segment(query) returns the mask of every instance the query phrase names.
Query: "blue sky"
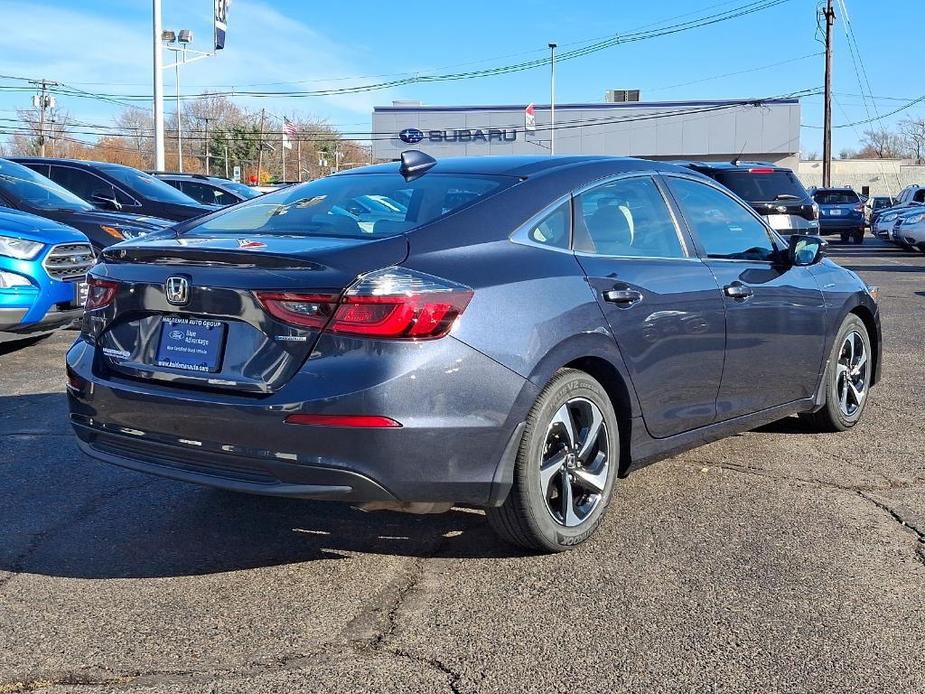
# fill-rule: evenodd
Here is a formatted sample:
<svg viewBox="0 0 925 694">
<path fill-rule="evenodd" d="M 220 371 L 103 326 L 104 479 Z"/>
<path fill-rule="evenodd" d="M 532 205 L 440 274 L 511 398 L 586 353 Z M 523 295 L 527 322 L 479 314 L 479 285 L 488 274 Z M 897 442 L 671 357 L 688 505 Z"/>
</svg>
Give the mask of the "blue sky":
<svg viewBox="0 0 925 694">
<path fill-rule="evenodd" d="M 460 4 L 370 2 L 310 2 L 306 0 L 234 0 L 230 11 L 227 49 L 220 55 L 183 68 L 183 92 L 230 86 L 264 89 L 308 89 L 379 82 L 382 75 L 470 70 L 544 56 L 549 40 L 564 49 L 593 39 L 728 10 L 748 0 L 664 0 L 660 3 L 625 0 L 539 0 L 505 4 L 475 0 Z M 815 0 L 791 0 L 781 5 L 741 18 L 669 36 L 618 46 L 558 65 L 557 98 L 559 102 L 600 101 L 607 88 L 641 88 L 645 100 L 737 98 L 784 94 L 823 85 L 821 46 L 816 33 Z M 0 17 L 15 30 L 0 35 L 0 75 L 46 77 L 92 92 L 143 94 L 151 92 L 150 0 L 0 0 Z M 919 39 L 894 39 L 905 30 L 898 17 L 919 15 L 919 0 L 845 0 L 875 101 L 864 103 L 840 18 L 836 27 L 834 120 L 836 125 L 891 111 L 925 91 L 917 77 L 923 51 Z M 419 99 L 429 104 L 548 102 L 548 67 L 516 74 L 446 83 L 408 85 L 378 92 L 300 99 L 240 99 L 241 104 L 282 113 L 312 114 L 346 130 L 369 131 L 371 107 L 400 99 Z M 164 27 L 193 29 L 196 47 L 206 49 L 211 38 L 211 0 L 163 0 Z M 120 107 L 97 100 L 61 97 L 58 106 L 83 122 L 107 123 Z M 15 108 L 29 105 L 29 93 L 0 91 L 0 117 L 15 117 Z M 821 125 L 822 97 L 803 98 L 803 124 Z M 836 130 L 834 148 L 854 147 L 864 126 Z M 803 128 L 803 153 L 821 151 L 821 131 Z M 925 115 L 925 105 L 885 121 L 888 125 L 904 115 Z M 174 93 L 173 73 L 165 74 L 165 94 Z M 14 80 L 0 79 L 0 86 L 22 85 Z"/>
</svg>

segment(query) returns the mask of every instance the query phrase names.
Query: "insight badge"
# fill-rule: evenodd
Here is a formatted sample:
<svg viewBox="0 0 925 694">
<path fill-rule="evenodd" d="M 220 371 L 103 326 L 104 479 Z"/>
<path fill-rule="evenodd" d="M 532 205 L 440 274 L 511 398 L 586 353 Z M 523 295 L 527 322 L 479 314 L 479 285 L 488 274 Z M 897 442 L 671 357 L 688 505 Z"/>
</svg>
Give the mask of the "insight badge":
<svg viewBox="0 0 925 694">
<path fill-rule="evenodd" d="M 403 143 L 414 144 L 420 142 L 426 137 L 429 142 L 436 143 L 461 143 L 486 144 L 492 142 L 513 142 L 517 140 L 517 128 L 505 129 L 457 129 L 431 130 L 424 132 L 416 128 L 406 128 L 399 132 L 399 138 Z"/>
</svg>

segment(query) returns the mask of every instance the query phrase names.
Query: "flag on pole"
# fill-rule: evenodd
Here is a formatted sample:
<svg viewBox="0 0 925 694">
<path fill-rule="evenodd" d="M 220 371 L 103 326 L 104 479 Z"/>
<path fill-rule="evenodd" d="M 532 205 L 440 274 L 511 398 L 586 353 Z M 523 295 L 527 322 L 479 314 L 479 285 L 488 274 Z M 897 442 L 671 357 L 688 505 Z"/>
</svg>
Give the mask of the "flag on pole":
<svg viewBox="0 0 925 694">
<path fill-rule="evenodd" d="M 530 103 L 525 109 L 524 113 L 525 115 L 525 130 L 528 132 L 535 132 L 536 128 L 535 113 L 535 108 L 533 103 Z"/>
<path fill-rule="evenodd" d="M 214 47 L 216 51 L 224 49 L 227 27 L 227 18 L 231 0 L 215 0 L 214 5 Z"/>
<path fill-rule="evenodd" d="M 295 127 L 285 116 L 283 119 L 283 125 L 282 146 L 287 149 L 292 149 L 292 144 L 291 139 L 298 137 L 298 133 Z"/>
</svg>

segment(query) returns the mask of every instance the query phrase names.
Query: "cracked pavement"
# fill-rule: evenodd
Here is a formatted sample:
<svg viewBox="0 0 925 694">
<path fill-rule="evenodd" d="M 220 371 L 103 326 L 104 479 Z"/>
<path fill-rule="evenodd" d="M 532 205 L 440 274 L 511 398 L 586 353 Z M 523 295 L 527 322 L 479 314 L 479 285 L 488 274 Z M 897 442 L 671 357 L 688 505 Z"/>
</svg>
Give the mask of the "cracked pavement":
<svg viewBox="0 0 925 694">
<path fill-rule="evenodd" d="M 863 247 L 832 247 L 832 255 L 881 288 L 885 341 L 883 382 L 874 390 L 863 423 L 845 434 L 814 435 L 794 418 L 721 441 L 643 469 L 620 482 L 615 502 L 595 539 L 574 552 L 553 556 L 528 556 L 497 541 L 478 511 L 460 508 L 439 517 L 362 513 L 339 505 L 240 496 L 150 477 L 95 462 L 80 455 L 65 421 L 63 355 L 74 334 L 63 333 L 24 348 L 0 350 L 0 694 L 30 691 L 259 692 L 320 691 L 434 692 L 523 691 L 923 692 L 925 625 L 925 438 L 919 417 L 925 392 L 925 258 L 869 239 Z"/>
</svg>

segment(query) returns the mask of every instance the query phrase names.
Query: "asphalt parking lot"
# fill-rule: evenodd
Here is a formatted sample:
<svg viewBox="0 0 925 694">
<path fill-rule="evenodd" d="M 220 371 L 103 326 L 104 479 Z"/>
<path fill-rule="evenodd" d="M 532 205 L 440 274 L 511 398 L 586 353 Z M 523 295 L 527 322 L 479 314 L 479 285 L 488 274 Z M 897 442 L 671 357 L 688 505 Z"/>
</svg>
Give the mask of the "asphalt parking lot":
<svg viewBox="0 0 925 694">
<path fill-rule="evenodd" d="M 145 476 L 94 462 L 79 453 L 66 422 L 62 358 L 73 333 L 62 333 L 26 348 L 0 350 L 0 694 L 24 691 L 486 691 L 925 691 L 925 436 L 920 417 L 925 385 L 925 257 L 869 239 L 863 247 L 833 247 L 833 256 L 881 287 L 885 346 L 882 384 L 874 390 L 863 423 L 846 434 L 808 435 L 795 418 L 705 447 L 639 471 L 622 481 L 608 518 L 594 539 L 570 554 L 531 557 L 498 542 L 477 511 L 458 509 L 442 516 L 369 515 L 339 505 L 239 496 Z"/>
</svg>

